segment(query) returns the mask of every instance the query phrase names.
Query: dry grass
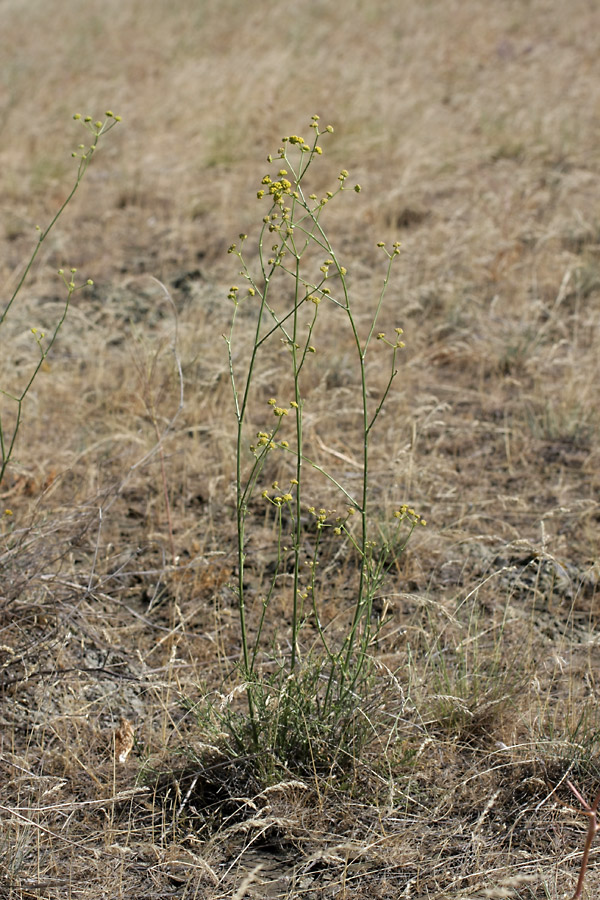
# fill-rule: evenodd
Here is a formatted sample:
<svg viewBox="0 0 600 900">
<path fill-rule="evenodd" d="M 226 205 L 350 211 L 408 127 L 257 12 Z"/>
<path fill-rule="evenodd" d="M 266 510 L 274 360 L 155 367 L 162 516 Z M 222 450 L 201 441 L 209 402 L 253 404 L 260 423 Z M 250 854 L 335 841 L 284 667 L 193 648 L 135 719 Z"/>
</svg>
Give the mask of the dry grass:
<svg viewBox="0 0 600 900">
<path fill-rule="evenodd" d="M 70 184 L 70 152 L 79 139 L 69 115 L 113 109 L 125 119 L 94 161 L 81 193 L 47 247 L 14 317 L 1 334 L 0 386 L 22 371 L 31 351 L 30 327 L 47 327 L 62 291 L 54 269 L 73 264 L 97 286 L 79 297 L 30 401 L 15 464 L 1 490 L 1 504 L 13 511 L 0 538 L 0 769 L 0 896 L 10 898 L 272 898 L 567 897 L 575 888 L 587 824 L 566 784 L 569 778 L 591 802 L 598 789 L 600 769 L 598 346 L 600 318 L 599 109 L 598 10 L 593 2 L 450 2 L 242 3 L 237 0 L 105 3 L 93 10 L 65 1 L 7 2 L 2 10 L 0 101 L 0 280 L 9 294 L 35 238 L 33 228 L 58 207 Z M 229 760 L 213 712 L 234 687 L 239 638 L 229 581 L 235 566 L 232 479 L 234 461 L 226 355 L 220 337 L 228 321 L 227 288 L 236 275 L 225 249 L 238 232 L 257 233 L 256 187 L 282 134 L 304 129 L 315 111 L 337 128 L 321 168 L 324 186 L 345 166 L 364 191 L 332 208 L 331 229 L 358 296 L 367 303 L 380 277 L 375 241 L 402 239 L 403 253 L 384 311 L 383 330 L 403 325 L 407 343 L 398 389 L 379 426 L 372 479 L 382 513 L 408 499 L 430 523 L 410 545 L 380 601 L 392 614 L 378 644 L 375 696 L 384 698 L 386 719 L 373 720 L 373 746 L 339 778 L 291 770 L 267 787 L 252 760 Z M 352 429 L 354 393 L 344 344 L 323 333 L 310 401 L 309 442 L 324 459 L 349 471 L 360 452 Z M 345 616 L 352 583 L 352 559 L 340 555 L 329 570 L 331 619 Z M 255 583 L 269 570 L 273 522 L 257 512 L 250 567 Z M 120 764 L 115 735 L 123 718 L 133 723 L 136 745 Z M 173 563 L 160 460 L 166 467 L 177 566 Z M 584 897 L 598 892 L 597 848 L 592 849 Z M 259 377 L 266 397 L 279 379 L 277 358 Z M 174 331 L 186 389 L 182 411 L 173 353 Z"/>
</svg>

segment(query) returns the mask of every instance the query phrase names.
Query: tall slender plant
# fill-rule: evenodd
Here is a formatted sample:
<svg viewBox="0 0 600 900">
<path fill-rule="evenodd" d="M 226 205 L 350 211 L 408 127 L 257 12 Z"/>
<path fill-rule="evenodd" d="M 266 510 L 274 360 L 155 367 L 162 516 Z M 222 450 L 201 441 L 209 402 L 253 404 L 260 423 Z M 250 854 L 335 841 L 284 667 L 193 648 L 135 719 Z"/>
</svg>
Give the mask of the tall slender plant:
<svg viewBox="0 0 600 900">
<path fill-rule="evenodd" d="M 315 705 L 310 714 L 321 722 L 338 721 L 342 710 L 354 709 L 356 687 L 366 675 L 368 651 L 373 638 L 373 599 L 389 568 L 402 550 L 415 527 L 426 523 L 410 506 L 402 505 L 395 512 L 394 526 L 382 539 L 382 528 L 376 528 L 370 501 L 370 453 L 374 430 L 397 373 L 397 356 L 403 345 L 402 328 L 397 327 L 391 340 L 376 329 L 392 268 L 401 248 L 398 242 L 389 251 L 381 241 L 379 245 L 387 261 L 381 288 L 367 326 L 360 327 L 347 276 L 323 222 L 325 207 L 347 188 L 348 171 L 340 171 L 336 188 L 319 197 L 306 186 L 309 169 L 323 152 L 319 140 L 333 132 L 331 125 L 320 131 L 318 115 L 311 118 L 312 141 L 296 135 L 283 138 L 282 146 L 267 161 L 277 166 L 277 174 L 264 176 L 257 198 L 270 204 L 259 231 L 257 272 L 253 271 L 244 256 L 245 233 L 228 251 L 238 257 L 247 288 L 231 287 L 228 295 L 234 306 L 230 329 L 226 337 L 236 424 L 237 601 L 241 639 L 241 666 L 246 685 L 251 733 L 258 746 L 266 695 L 274 688 L 261 677 L 258 664 L 262 634 L 290 544 L 292 586 L 290 657 L 280 661 L 280 673 L 287 685 L 278 722 L 279 734 L 289 735 L 290 717 L 308 700 Z M 362 460 L 359 490 L 343 483 L 318 462 L 307 456 L 305 444 L 305 373 L 315 347 L 317 321 L 325 304 L 346 325 L 358 374 Z M 323 624 L 316 570 L 325 528 L 346 538 L 358 557 L 358 582 L 351 620 L 342 642 L 334 643 Z M 278 524 L 275 571 L 264 590 L 258 624 L 252 641 L 248 626 L 247 542 L 251 501 L 258 491 L 275 509 Z M 273 424 L 249 438 L 249 403 L 257 392 L 257 373 L 261 357 L 272 353 L 273 339 L 281 341 L 288 351 L 291 397 L 286 404 L 274 397 L 269 400 Z M 306 672 L 301 665 L 301 630 L 307 619 L 305 607 L 310 606 L 322 649 L 317 665 L 318 677 L 310 680 L 309 696 L 291 698 L 294 683 L 307 689 Z M 346 511 L 339 517 L 306 501 L 306 467 L 322 475 L 340 494 Z M 259 482 L 267 459 L 272 452 L 288 453 L 293 463 L 293 476 L 284 490 L 276 483 L 267 489 Z M 389 374 L 378 396 L 370 390 L 366 362 L 376 340 L 389 347 Z M 241 360 L 237 345 L 238 329 L 248 322 L 239 312 L 246 303 L 256 304 L 250 352 Z M 313 546 L 310 559 L 306 559 L 306 515 L 312 522 Z M 284 424 L 291 420 L 293 435 L 288 437 Z M 306 584 L 306 562 L 310 568 Z"/>
<path fill-rule="evenodd" d="M 76 286 L 75 280 L 76 268 L 71 268 L 67 276 L 62 268 L 58 273 L 66 287 L 66 298 L 48 336 L 35 327 L 31 329 L 37 348 L 36 358 L 24 378 L 22 385 L 15 391 L 0 389 L 0 394 L 9 401 L 9 407 L 14 415 L 9 422 L 0 409 L 0 481 L 1 485 L 14 452 L 16 442 L 22 421 L 24 403 L 65 321 L 73 294 L 82 288 L 93 284 L 91 278 Z M 45 229 L 38 227 L 38 239 L 33 251 L 15 288 L 0 314 L 0 330 L 13 309 L 33 266 L 40 249 L 74 197 L 97 149 L 100 139 L 122 119 L 111 111 L 107 111 L 105 121 L 93 121 L 91 116 L 73 115 L 74 119 L 82 123 L 92 137 L 88 144 L 80 144 L 71 156 L 79 161 L 74 183 L 68 195 Z"/>
</svg>

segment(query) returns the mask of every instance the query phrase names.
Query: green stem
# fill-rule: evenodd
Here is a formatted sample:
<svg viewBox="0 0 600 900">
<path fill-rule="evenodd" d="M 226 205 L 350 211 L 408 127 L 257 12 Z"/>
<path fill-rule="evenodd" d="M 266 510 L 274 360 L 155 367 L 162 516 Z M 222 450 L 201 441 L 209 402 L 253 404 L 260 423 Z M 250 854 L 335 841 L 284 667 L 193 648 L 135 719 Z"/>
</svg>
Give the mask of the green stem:
<svg viewBox="0 0 600 900">
<path fill-rule="evenodd" d="M 292 354 L 294 377 L 294 393 L 296 420 L 296 476 L 295 508 L 294 560 L 292 628 L 292 644 L 290 664 L 290 671 L 294 672 L 296 666 L 298 633 L 299 628 L 298 615 L 298 604 L 301 538 L 301 511 L 303 448 L 302 417 L 302 401 L 299 380 L 299 374 L 303 360 L 299 366 L 297 354 L 298 318 L 298 302 L 300 259 L 296 258 L 296 265 L 294 311 L 292 342 Z"/>
</svg>

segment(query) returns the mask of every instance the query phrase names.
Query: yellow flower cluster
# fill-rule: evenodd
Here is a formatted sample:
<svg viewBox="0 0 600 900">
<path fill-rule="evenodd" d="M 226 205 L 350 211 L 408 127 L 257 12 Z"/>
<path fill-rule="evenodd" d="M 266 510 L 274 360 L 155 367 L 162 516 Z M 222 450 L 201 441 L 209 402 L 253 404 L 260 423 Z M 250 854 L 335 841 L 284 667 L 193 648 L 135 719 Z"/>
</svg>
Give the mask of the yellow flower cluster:
<svg viewBox="0 0 600 900">
<path fill-rule="evenodd" d="M 274 449 L 276 446 L 272 439 L 273 435 L 266 432 L 261 431 L 257 433 L 257 439 L 256 444 L 250 445 L 250 451 L 255 452 L 257 448 L 264 447 L 268 449 Z"/>
<path fill-rule="evenodd" d="M 258 199 L 262 199 L 267 192 L 273 199 L 274 204 L 281 206 L 283 205 L 283 197 L 288 196 L 298 198 L 298 192 L 293 189 L 292 181 L 283 176 L 287 175 L 287 171 L 283 169 L 280 171 L 278 180 L 273 180 L 269 174 L 265 175 L 260 183 L 266 187 L 257 192 Z"/>
<path fill-rule="evenodd" d="M 293 494 L 289 491 L 271 497 L 268 488 L 262 491 L 261 496 L 273 505 L 281 507 L 280 506 L 291 503 L 293 500 Z M 280 489 L 278 482 L 274 481 L 271 486 L 272 490 L 279 491 Z M 290 481 L 290 487 L 299 484 L 295 478 Z"/>
<path fill-rule="evenodd" d="M 313 506 L 308 507 L 308 511 L 316 520 L 316 524 L 318 529 L 320 530 L 326 526 L 326 522 L 328 515 L 328 511 L 323 508 L 317 509 Z M 330 514 L 333 511 L 329 511 Z"/>
<path fill-rule="evenodd" d="M 381 332 L 377 334 L 377 340 L 382 341 L 394 349 L 403 349 L 405 346 L 405 342 L 400 339 L 404 332 L 402 328 L 398 327 L 394 329 L 397 337 L 394 343 L 387 339 L 385 333 Z"/>
<path fill-rule="evenodd" d="M 269 398 L 268 404 L 273 408 L 273 412 L 275 416 L 280 417 L 285 416 L 283 415 L 288 415 L 288 409 L 278 406 L 276 398 Z"/>
<path fill-rule="evenodd" d="M 395 518 L 401 521 L 407 519 L 414 525 L 426 526 L 426 520 L 421 517 L 414 509 L 406 504 L 403 504 L 400 509 L 394 512 L 394 518 Z"/>
</svg>

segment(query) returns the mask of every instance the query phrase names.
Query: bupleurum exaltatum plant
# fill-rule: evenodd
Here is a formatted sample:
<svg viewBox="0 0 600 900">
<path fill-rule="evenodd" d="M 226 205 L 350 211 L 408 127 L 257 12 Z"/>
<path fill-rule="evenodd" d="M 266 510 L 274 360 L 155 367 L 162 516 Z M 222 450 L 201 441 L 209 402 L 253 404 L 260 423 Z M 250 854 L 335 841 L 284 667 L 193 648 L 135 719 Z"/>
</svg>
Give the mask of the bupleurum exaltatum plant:
<svg viewBox="0 0 600 900">
<path fill-rule="evenodd" d="M 66 292 L 64 303 L 54 323 L 46 334 L 34 325 L 31 329 L 36 345 L 36 357 L 18 387 L 10 391 L 0 388 L 0 394 L 7 400 L 11 416 L 3 417 L 0 409 L 0 485 L 13 455 L 22 420 L 24 403 L 58 335 L 67 315 L 72 295 L 82 288 L 94 284 L 90 278 L 77 284 L 75 280 L 76 268 L 71 267 L 67 276 L 63 268 L 57 272 L 65 284 Z M 91 116 L 82 117 L 78 112 L 72 118 L 81 123 L 88 133 L 87 143 L 81 143 L 71 156 L 79 160 L 75 180 L 67 197 L 46 227 L 36 226 L 38 237 L 35 247 L 13 292 L 0 314 L 0 330 L 7 320 L 28 277 L 41 247 L 75 195 L 102 138 L 122 120 L 110 110 L 105 113 L 105 119 L 93 121 Z"/>
<path fill-rule="evenodd" d="M 235 585 L 241 636 L 241 670 L 246 681 L 250 723 L 257 750 L 261 702 L 266 689 L 257 667 L 264 625 L 284 567 L 292 574 L 289 657 L 279 662 L 288 679 L 300 679 L 303 659 L 300 632 L 310 617 L 317 630 L 326 671 L 313 688 L 321 718 L 345 706 L 364 674 L 373 633 L 373 597 L 416 526 L 426 523 L 409 505 L 399 506 L 384 539 L 379 525 L 371 522 L 369 453 L 373 431 L 396 376 L 397 356 L 404 346 L 400 326 L 389 339 L 377 326 L 393 264 L 401 250 L 397 241 L 389 251 L 382 241 L 378 245 L 387 261 L 380 290 L 365 328 L 363 308 L 357 317 L 346 268 L 338 256 L 323 221 L 328 204 L 349 189 L 349 172 L 342 168 L 333 190 L 318 194 L 307 187 L 309 169 L 323 153 L 320 141 L 334 132 L 330 125 L 321 130 L 318 116 L 312 116 L 310 141 L 296 134 L 284 138 L 277 152 L 267 158 L 275 171 L 264 176 L 256 197 L 267 205 L 258 238 L 257 265 L 246 261 L 246 233 L 228 248 L 241 264 L 239 273 L 246 286 L 232 285 L 227 296 L 233 305 L 232 323 L 226 339 L 236 423 L 236 488 L 237 576 Z M 358 373 L 359 433 L 362 455 L 359 485 L 343 483 L 305 451 L 306 374 L 308 364 L 317 352 L 317 323 L 324 307 L 336 314 L 346 330 Z M 334 644 L 323 627 L 317 576 L 322 537 L 326 530 L 348 541 L 360 564 L 351 622 L 342 641 Z M 274 510 L 277 522 L 274 573 L 261 589 L 259 621 L 252 642 L 248 631 L 246 562 L 250 504 L 257 491 Z M 275 340 L 287 350 L 289 397 L 272 397 L 268 402 L 271 420 L 257 432 L 250 434 L 249 403 L 258 392 L 257 373 L 262 356 L 272 355 Z M 345 509 L 342 514 L 315 505 L 304 494 L 306 467 L 332 483 Z M 389 375 L 378 394 L 369 386 L 366 359 L 377 341 L 389 350 Z M 286 484 L 261 485 L 261 474 L 271 453 L 285 453 L 292 462 L 293 475 Z M 252 328 L 250 348 L 245 356 L 237 344 L 238 330 Z M 291 706 L 283 702 L 283 724 L 289 729 Z M 307 559 L 307 516 L 312 549 Z M 252 313 L 240 313 L 250 303 Z M 358 183 L 350 188 L 359 193 Z"/>
</svg>

